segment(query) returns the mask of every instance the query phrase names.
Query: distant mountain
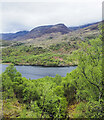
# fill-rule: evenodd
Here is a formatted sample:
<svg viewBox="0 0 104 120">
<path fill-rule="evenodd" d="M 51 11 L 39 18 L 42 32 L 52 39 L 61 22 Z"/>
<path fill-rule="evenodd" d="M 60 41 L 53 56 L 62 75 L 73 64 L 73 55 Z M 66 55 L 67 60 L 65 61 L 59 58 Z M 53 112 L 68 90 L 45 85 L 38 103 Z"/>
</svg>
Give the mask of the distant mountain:
<svg viewBox="0 0 104 120">
<path fill-rule="evenodd" d="M 43 35 L 52 33 L 56 33 L 60 32 L 62 34 L 66 34 L 70 32 L 70 30 L 63 24 L 58 24 L 56 25 L 52 25 L 44 26 L 40 26 L 33 29 L 29 32 L 28 31 L 28 35 L 27 33 L 26 35 L 22 37 L 18 37 L 17 40 L 23 39 L 21 40 L 30 39 L 34 39 L 38 37 L 41 37 Z"/>
<path fill-rule="evenodd" d="M 71 29 L 72 31 L 84 28 L 94 25 L 99 25 L 97 24 L 101 22 L 94 22 L 96 23 L 92 23 L 79 26 L 72 27 L 68 27 L 70 31 Z"/>
<path fill-rule="evenodd" d="M 44 34 L 53 33 L 62 32 L 60 33 L 65 34 L 69 32 L 70 32 L 68 28 L 63 24 L 55 24 L 57 25 L 43 26 L 37 27 L 31 30 L 30 33 L 36 33 L 39 35 L 37 36 Z"/>
<path fill-rule="evenodd" d="M 20 31 L 16 33 L 10 33 L 0 34 L 0 39 L 2 35 L 2 40 L 10 40 L 17 41 L 21 41 L 29 39 L 33 39 L 33 40 L 47 34 L 49 35 L 51 33 L 59 33 L 59 31 L 62 35 L 65 34 L 69 33 L 73 31 L 82 29 L 82 31 L 85 31 L 85 29 L 88 30 L 92 30 L 96 29 L 97 31 L 98 27 L 98 26 L 100 22 L 95 22 L 97 23 L 86 24 L 81 26 L 73 27 L 68 27 L 63 24 L 50 25 L 44 26 L 40 26 L 35 28 L 30 31 Z"/>
<path fill-rule="evenodd" d="M 5 40 L 18 40 L 33 39 L 39 37 L 40 37 L 45 34 L 55 33 L 60 32 L 61 34 L 65 34 L 70 32 L 70 30 L 63 24 L 58 24 L 54 25 L 40 26 L 35 28 L 30 31 L 21 31 L 16 33 L 12 33 L 2 34 L 2 39 Z"/>
<path fill-rule="evenodd" d="M 20 32 L 12 33 L 8 33 L 0 34 L 0 38 L 2 38 L 2 40 L 12 40 L 18 37 L 18 36 L 22 36 L 26 35 L 29 31 L 18 31 Z"/>
</svg>

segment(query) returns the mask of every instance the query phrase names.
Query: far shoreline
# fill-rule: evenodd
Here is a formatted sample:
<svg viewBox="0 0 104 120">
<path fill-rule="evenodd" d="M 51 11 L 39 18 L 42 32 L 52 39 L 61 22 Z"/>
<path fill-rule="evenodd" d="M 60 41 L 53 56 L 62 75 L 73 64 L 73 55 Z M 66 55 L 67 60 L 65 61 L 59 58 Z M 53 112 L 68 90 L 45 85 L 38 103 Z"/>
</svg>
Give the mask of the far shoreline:
<svg viewBox="0 0 104 120">
<path fill-rule="evenodd" d="M 73 66 L 79 66 L 75 64 L 76 65 L 58 65 L 60 66 L 52 65 L 40 65 L 32 64 L 34 65 L 28 64 L 14 64 L 16 66 L 35 66 L 39 67 L 37 66 L 42 67 L 73 67 L 71 66 L 75 67 Z M 8 65 L 12 64 L 14 63 L 2 63 L 1 61 L 1 64 Z"/>
</svg>

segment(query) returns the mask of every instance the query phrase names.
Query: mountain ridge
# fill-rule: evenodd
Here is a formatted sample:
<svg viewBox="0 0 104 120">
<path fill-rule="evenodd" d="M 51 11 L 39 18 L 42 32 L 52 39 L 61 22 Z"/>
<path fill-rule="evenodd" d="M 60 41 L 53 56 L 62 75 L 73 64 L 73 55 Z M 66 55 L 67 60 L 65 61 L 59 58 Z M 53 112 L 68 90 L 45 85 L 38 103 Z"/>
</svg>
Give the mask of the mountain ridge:
<svg viewBox="0 0 104 120">
<path fill-rule="evenodd" d="M 3 40 L 12 40 L 16 41 L 30 39 L 34 39 L 42 36 L 43 35 L 53 33 L 58 33 L 58 32 L 62 34 L 66 34 L 71 32 L 74 31 L 85 28 L 89 27 L 90 29 L 94 29 L 98 28 L 96 26 L 101 22 L 95 22 L 97 23 L 92 23 L 79 26 L 73 27 L 68 27 L 66 26 L 62 23 L 61 23 L 54 25 L 50 25 L 40 26 L 36 27 L 29 31 L 24 31 L 26 30 L 22 31 L 19 31 L 15 33 L 6 33 L 0 34 L 0 38 Z"/>
<path fill-rule="evenodd" d="M 55 33 L 60 32 L 61 34 L 65 34 L 71 31 L 63 24 L 56 24 L 56 25 L 42 26 L 37 27 L 33 29 L 28 33 L 27 33 L 23 39 L 23 40 L 26 39 L 31 39 L 32 38 L 33 39 L 39 37 L 40 37 L 45 34 Z"/>
<path fill-rule="evenodd" d="M 95 23 L 90 23 L 78 26 L 71 27 L 67 27 L 71 30 L 76 30 L 87 27 L 93 25 L 100 23 L 101 22 L 93 22 Z"/>
<path fill-rule="evenodd" d="M 19 36 L 23 36 L 27 34 L 29 31 L 24 31 L 26 30 L 22 31 L 19 31 L 15 33 L 6 33 L 0 34 L 0 38 L 3 40 L 10 40 L 14 39 Z"/>
</svg>

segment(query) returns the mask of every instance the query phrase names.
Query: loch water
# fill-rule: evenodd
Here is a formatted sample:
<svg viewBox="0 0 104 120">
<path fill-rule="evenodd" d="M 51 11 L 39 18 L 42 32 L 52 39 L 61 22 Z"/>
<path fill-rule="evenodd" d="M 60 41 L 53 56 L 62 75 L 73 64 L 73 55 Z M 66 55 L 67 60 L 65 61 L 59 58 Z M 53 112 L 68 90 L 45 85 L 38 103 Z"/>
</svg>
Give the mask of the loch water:
<svg viewBox="0 0 104 120">
<path fill-rule="evenodd" d="M 18 72 L 19 71 L 22 75 L 22 77 L 26 77 L 27 79 L 31 78 L 29 79 L 35 79 L 42 78 L 46 76 L 55 77 L 56 75 L 57 74 L 62 75 L 60 76 L 65 77 L 67 73 L 69 73 L 76 68 L 76 66 L 64 67 L 50 67 L 36 66 L 15 66 Z M 1 64 L 0 67 L 0 74 L 5 71 L 5 70 L 8 65 L 6 64 Z"/>
</svg>

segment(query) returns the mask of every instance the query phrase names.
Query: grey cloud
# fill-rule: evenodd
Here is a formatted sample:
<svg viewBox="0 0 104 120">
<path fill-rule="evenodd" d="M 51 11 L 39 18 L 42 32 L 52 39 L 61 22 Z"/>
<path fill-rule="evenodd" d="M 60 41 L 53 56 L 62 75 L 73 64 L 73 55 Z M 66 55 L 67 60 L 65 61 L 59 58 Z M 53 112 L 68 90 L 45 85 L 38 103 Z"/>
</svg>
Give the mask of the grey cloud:
<svg viewBox="0 0 104 120">
<path fill-rule="evenodd" d="M 2 15 L 3 13 L 2 20 L 3 32 L 12 32 L 20 30 L 29 30 L 37 26 L 43 25 L 54 24 L 60 23 L 60 22 L 65 24 L 68 26 L 74 26 L 84 24 L 90 22 L 95 22 L 101 20 L 102 15 L 101 14 L 101 4 L 97 4 L 93 2 L 86 2 L 88 3 L 80 2 L 81 3 L 73 2 L 52 2 L 54 3 L 46 2 L 37 2 L 29 3 L 23 2 L 19 3 L 15 3 L 11 2 L 13 3 L 3 3 L 2 6 Z"/>
</svg>

